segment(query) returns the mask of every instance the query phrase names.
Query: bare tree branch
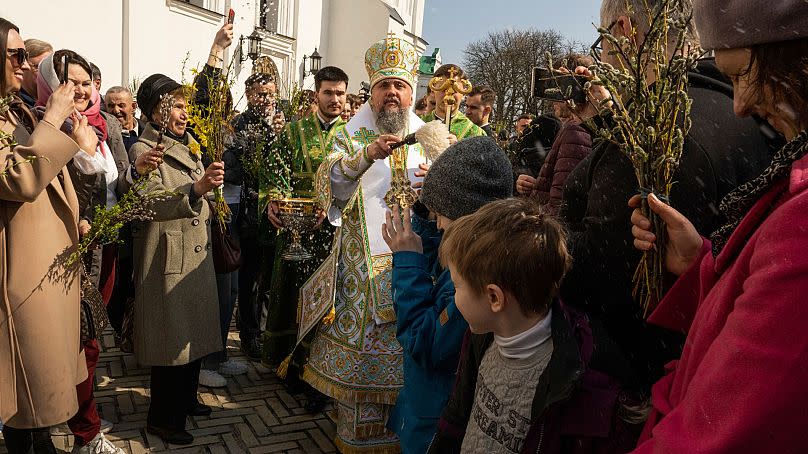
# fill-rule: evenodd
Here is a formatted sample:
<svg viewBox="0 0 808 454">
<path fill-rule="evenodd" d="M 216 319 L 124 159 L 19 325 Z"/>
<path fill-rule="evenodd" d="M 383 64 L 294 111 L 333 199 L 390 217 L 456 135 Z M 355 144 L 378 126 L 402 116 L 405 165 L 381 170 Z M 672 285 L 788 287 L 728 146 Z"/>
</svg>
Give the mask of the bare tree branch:
<svg viewBox="0 0 808 454">
<path fill-rule="evenodd" d="M 561 34 L 554 30 L 540 31 L 534 29 L 520 30 L 505 30 L 491 33 L 477 41 L 468 44 L 464 51 L 463 66 L 473 83 L 488 85 L 497 95 L 495 110 L 496 120 L 509 124 L 521 113 L 538 113 L 538 104 L 530 97 L 530 79 L 533 66 L 546 65 L 546 53 L 550 53 L 554 60 L 582 46 L 565 40 Z"/>
</svg>

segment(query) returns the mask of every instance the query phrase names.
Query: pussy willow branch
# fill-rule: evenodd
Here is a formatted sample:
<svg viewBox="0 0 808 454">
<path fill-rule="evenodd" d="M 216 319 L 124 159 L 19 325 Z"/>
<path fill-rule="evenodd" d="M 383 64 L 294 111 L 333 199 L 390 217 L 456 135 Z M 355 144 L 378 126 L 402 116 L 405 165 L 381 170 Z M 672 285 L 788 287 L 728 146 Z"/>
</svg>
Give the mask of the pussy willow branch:
<svg viewBox="0 0 808 454">
<path fill-rule="evenodd" d="M 694 67 L 698 54 L 687 47 L 685 37 L 690 19 L 690 12 L 680 0 L 662 0 L 655 11 L 644 1 L 645 11 L 650 27 L 643 38 L 634 28 L 630 37 L 616 37 L 608 30 L 600 28 L 600 33 L 611 48 L 609 54 L 617 57 L 615 67 L 599 60 L 591 71 L 600 79 L 597 83 L 604 86 L 616 101 L 609 107 L 612 113 L 613 125 L 598 130 L 602 137 L 615 142 L 630 160 L 640 188 L 668 198 L 673 184 L 673 177 L 678 165 L 684 145 L 684 137 L 691 124 L 689 117 L 691 102 L 687 94 L 687 71 Z M 657 235 L 658 251 L 645 252 L 634 275 L 635 295 L 646 313 L 657 304 L 662 294 L 663 263 L 666 238 L 665 226 L 643 201 L 642 210 L 652 221 L 652 228 Z M 673 33 L 678 33 L 675 49 L 668 53 L 669 37 Z"/>
</svg>

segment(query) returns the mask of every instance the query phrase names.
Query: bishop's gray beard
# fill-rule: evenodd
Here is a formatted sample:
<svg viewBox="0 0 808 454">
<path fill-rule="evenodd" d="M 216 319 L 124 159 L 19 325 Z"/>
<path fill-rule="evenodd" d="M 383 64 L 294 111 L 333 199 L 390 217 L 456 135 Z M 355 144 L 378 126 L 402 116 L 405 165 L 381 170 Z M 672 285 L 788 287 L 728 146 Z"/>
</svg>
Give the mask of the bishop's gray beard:
<svg viewBox="0 0 808 454">
<path fill-rule="evenodd" d="M 384 109 L 376 115 L 376 126 L 381 134 L 388 134 L 403 135 L 408 126 L 409 114 L 408 110 L 403 108 L 399 108 L 389 111 Z"/>
</svg>

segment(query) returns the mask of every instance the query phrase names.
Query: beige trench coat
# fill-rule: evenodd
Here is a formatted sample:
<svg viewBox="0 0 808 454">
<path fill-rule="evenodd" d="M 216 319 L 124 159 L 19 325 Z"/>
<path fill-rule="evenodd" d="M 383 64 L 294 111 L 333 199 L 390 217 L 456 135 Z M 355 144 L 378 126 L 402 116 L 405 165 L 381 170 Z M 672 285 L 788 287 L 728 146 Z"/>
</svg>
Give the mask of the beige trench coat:
<svg viewBox="0 0 808 454">
<path fill-rule="evenodd" d="M 183 365 L 221 349 L 218 300 L 210 238 L 211 211 L 204 198 L 190 202 L 191 186 L 205 173 L 201 158 L 191 153 L 188 147 L 165 136 L 162 141 L 165 146 L 163 162 L 152 174 L 144 192 L 175 191 L 178 195 L 152 206 L 155 216 L 153 222 L 133 224 L 136 299 L 134 309 L 134 348 L 138 362 L 145 366 L 168 366 Z M 157 132 L 149 125 L 130 151 L 134 158 L 156 146 Z"/>
<path fill-rule="evenodd" d="M 23 127 L 16 127 L 0 118 L 0 126 L 3 131 L 14 134 L 18 146 L 0 149 L 0 169 L 31 156 L 39 157 L 29 164 L 23 164 L 8 170 L 6 177 L 0 177 L 0 339 L 0 419 L 14 428 L 46 427 L 64 422 L 78 411 L 75 385 L 87 379 L 87 371 L 83 353 L 80 349 L 79 285 L 76 270 L 71 273 L 56 267 L 56 279 L 47 274 L 60 255 L 64 258 L 77 243 L 78 202 L 65 166 L 78 150 L 78 145 L 48 123 L 40 122 L 31 136 Z"/>
</svg>

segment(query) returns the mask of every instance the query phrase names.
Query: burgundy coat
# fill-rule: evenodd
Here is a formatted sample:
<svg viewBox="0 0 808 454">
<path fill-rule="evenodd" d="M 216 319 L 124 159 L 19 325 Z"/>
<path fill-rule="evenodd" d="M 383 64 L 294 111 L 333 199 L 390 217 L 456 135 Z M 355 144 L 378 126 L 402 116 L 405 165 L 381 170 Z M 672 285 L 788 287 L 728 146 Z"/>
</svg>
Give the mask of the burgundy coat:
<svg viewBox="0 0 808 454">
<path fill-rule="evenodd" d="M 792 164 L 790 177 L 779 182 L 755 204 L 732 235 L 720 255 L 715 260 L 710 252 L 710 242 L 705 240 L 699 259 L 676 283 L 648 321 L 669 328 L 689 331 L 681 359 L 668 365 L 669 373 L 654 385 L 652 392 L 653 411 L 635 453 L 804 453 L 808 442 L 808 278 L 808 155 Z"/>
<path fill-rule="evenodd" d="M 562 201 L 563 187 L 570 172 L 587 156 L 591 153 L 592 141 L 590 133 L 580 125 L 572 122 L 565 122 L 558 134 L 540 170 L 536 186 L 531 195 L 538 198 L 551 214 L 557 214 Z"/>
</svg>

